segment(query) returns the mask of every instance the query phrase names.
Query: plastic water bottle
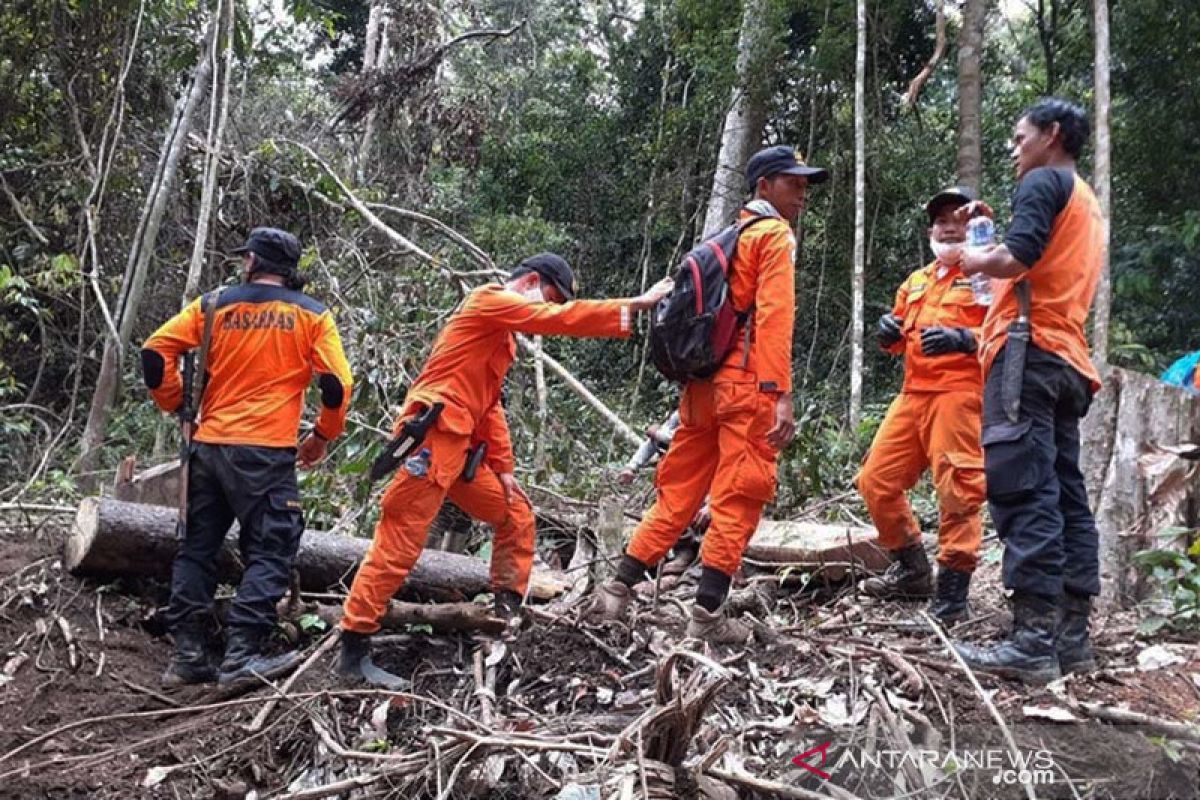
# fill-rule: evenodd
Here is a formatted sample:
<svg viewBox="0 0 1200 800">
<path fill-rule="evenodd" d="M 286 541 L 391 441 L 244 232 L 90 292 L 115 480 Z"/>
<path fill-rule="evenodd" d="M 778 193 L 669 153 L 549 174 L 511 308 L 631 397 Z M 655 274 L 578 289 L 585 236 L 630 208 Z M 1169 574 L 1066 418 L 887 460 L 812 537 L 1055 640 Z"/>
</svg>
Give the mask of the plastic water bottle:
<svg viewBox="0 0 1200 800">
<path fill-rule="evenodd" d="M 991 218 L 984 216 L 978 216 L 968 222 L 966 233 L 966 245 L 969 251 L 977 251 L 994 243 L 995 237 L 995 227 Z M 993 295 L 991 277 L 981 273 L 976 273 L 970 276 L 970 280 L 976 303 L 980 305 L 989 306 L 993 303 Z"/>
<path fill-rule="evenodd" d="M 431 459 L 431 450 L 428 448 L 422 448 L 417 454 L 409 457 L 405 462 L 405 470 L 414 477 L 421 478 L 426 477 Z"/>
</svg>

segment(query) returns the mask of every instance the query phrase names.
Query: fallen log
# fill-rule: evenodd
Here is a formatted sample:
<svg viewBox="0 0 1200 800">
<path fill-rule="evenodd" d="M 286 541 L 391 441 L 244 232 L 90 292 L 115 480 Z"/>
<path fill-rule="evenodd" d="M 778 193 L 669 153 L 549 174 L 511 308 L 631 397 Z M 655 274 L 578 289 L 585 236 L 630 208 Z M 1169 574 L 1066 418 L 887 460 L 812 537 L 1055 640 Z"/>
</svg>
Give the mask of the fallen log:
<svg viewBox="0 0 1200 800">
<path fill-rule="evenodd" d="M 430 604 L 392 601 L 380 622 L 383 629 L 401 629 L 408 625 L 427 625 L 434 631 L 476 631 L 491 634 L 501 634 L 506 628 L 505 621 L 492 615 L 491 607 L 469 602 L 457 602 Z M 342 606 L 325 603 L 305 603 L 293 609 L 286 598 L 280 604 L 280 617 L 298 618 L 301 614 L 314 614 L 332 628 L 338 626 L 342 617 Z"/>
<path fill-rule="evenodd" d="M 75 520 L 64 544 L 64 564 L 73 574 L 105 578 L 130 577 L 168 578 L 177 547 L 175 531 L 176 512 L 170 508 L 129 503 L 109 498 L 91 497 L 81 501 Z M 425 549 L 399 595 L 407 599 L 468 600 L 491 589 L 487 563 L 474 557 Z M 370 543 L 364 539 L 316 531 L 305 531 L 295 562 L 301 589 L 312 592 L 345 591 Z M 217 558 L 218 580 L 234 584 L 241 576 L 236 534 L 231 532 Z M 566 586 L 550 572 L 534 571 L 529 592 L 533 598 L 543 600 L 558 596 Z"/>
</svg>

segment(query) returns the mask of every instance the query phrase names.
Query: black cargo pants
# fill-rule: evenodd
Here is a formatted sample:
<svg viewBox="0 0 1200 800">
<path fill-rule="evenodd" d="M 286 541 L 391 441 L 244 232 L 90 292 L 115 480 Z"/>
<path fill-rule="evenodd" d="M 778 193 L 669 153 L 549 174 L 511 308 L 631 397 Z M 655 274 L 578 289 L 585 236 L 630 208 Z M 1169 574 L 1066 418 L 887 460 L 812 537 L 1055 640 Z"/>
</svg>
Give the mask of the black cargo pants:
<svg viewBox="0 0 1200 800">
<path fill-rule="evenodd" d="M 1014 424 L 1006 416 L 1001 402 L 1005 352 L 1001 350 L 985 378 L 982 437 L 990 512 L 1000 539 L 1004 542 L 1003 581 L 1006 588 L 1055 598 L 1064 591 L 1086 595 L 1099 594 L 1098 535 L 1079 464 L 1080 450 L 1079 419 L 1085 415 L 1092 399 L 1089 380 L 1059 357 L 1030 343 L 1027 351 L 1018 421 Z"/>
<path fill-rule="evenodd" d="M 243 575 L 227 618 L 229 627 L 269 628 L 276 622 L 276 604 L 288 589 L 290 573 L 304 527 L 295 471 L 296 449 L 198 443 L 190 460 L 187 530 L 173 565 L 170 603 L 166 620 L 172 630 L 182 623 L 212 614 L 217 578 L 217 557 L 234 518 L 240 525 L 239 541 Z"/>
</svg>

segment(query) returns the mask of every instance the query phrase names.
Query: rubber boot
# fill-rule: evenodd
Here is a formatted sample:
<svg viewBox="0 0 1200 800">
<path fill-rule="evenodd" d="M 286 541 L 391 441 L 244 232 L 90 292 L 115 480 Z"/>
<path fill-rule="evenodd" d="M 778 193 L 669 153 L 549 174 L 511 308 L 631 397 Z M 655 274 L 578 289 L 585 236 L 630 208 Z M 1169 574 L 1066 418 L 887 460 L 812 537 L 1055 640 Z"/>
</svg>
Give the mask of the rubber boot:
<svg viewBox="0 0 1200 800">
<path fill-rule="evenodd" d="M 1044 684 L 1061 677 L 1058 657 L 1055 647 L 1055 637 L 1058 625 L 1058 610 L 1052 599 L 1028 593 L 1014 593 L 1011 601 L 1013 613 L 1013 631 L 1008 639 L 986 648 L 964 643 L 955 644 L 955 649 L 971 669 L 977 671 L 1034 684 Z"/>
<path fill-rule="evenodd" d="M 725 616 L 720 609 L 712 613 L 697 603 L 692 606 L 691 619 L 685 632 L 688 637 L 702 640 L 711 644 L 745 644 L 753 634 L 752 628 L 738 620 Z"/>
<path fill-rule="evenodd" d="M 337 673 L 342 679 L 355 684 L 362 684 L 391 691 L 399 691 L 408 687 L 408 681 L 375 665 L 371 658 L 370 635 L 342 629 L 341 634 L 341 643 L 338 663 L 336 669 Z"/>
<path fill-rule="evenodd" d="M 299 663 L 300 655 L 293 650 L 274 656 L 265 656 L 262 652 L 262 644 L 271 630 L 267 628 L 239 627 L 231 627 L 228 632 L 225 654 L 220 666 L 218 677 L 218 685 L 225 686 L 245 681 L 259 682 L 273 678 L 288 671 Z"/>
<path fill-rule="evenodd" d="M 1055 643 L 1060 670 L 1064 673 L 1087 673 L 1095 670 L 1097 666 L 1089 640 L 1089 620 L 1091 605 L 1091 596 L 1065 592 L 1061 600 L 1061 613 L 1057 629 Z"/>
<path fill-rule="evenodd" d="M 873 597 L 892 600 L 913 600 L 926 599 L 933 596 L 932 569 L 922 544 L 918 542 L 892 552 L 894 561 L 883 574 L 866 579 L 860 584 L 863 592 Z"/>
<path fill-rule="evenodd" d="M 175 649 L 171 660 L 160 681 L 164 687 L 172 688 L 189 684 L 210 683 L 216 679 L 216 673 L 210 660 L 202 627 L 197 623 L 188 622 L 177 626 L 173 633 Z"/>
<path fill-rule="evenodd" d="M 970 615 L 967 600 L 972 573 L 952 569 L 940 566 L 938 570 L 935 596 L 930 605 L 929 613 L 947 628 L 966 619 Z"/>
</svg>

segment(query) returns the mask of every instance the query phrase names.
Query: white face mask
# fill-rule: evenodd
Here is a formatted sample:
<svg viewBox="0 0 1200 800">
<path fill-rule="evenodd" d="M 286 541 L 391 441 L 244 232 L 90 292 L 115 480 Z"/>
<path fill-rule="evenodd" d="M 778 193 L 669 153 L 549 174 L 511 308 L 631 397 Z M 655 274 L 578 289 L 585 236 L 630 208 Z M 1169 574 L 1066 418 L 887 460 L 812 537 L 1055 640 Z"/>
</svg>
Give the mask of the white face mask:
<svg viewBox="0 0 1200 800">
<path fill-rule="evenodd" d="M 528 300 L 535 302 L 545 302 L 545 297 L 540 285 L 536 285 L 531 288 L 523 290 L 521 294 Z"/>
<path fill-rule="evenodd" d="M 945 265 L 956 265 L 961 261 L 963 248 L 963 243 L 945 243 L 937 242 L 931 237 L 929 241 L 930 247 L 936 258 Z"/>
</svg>

